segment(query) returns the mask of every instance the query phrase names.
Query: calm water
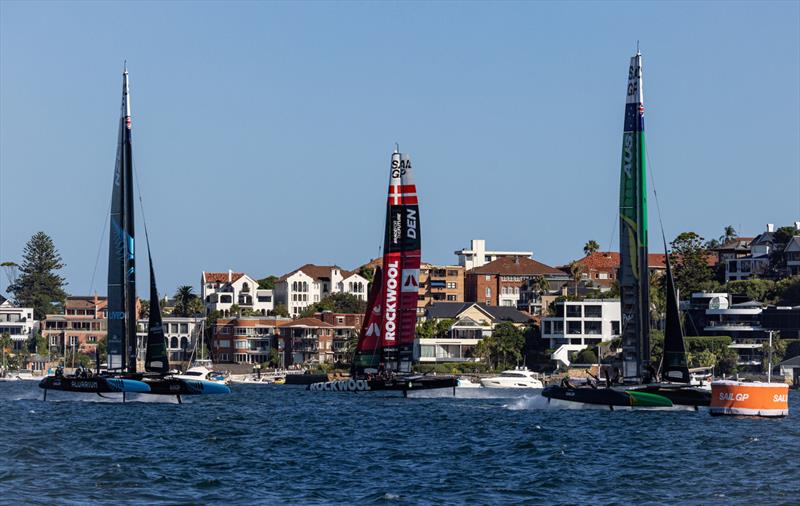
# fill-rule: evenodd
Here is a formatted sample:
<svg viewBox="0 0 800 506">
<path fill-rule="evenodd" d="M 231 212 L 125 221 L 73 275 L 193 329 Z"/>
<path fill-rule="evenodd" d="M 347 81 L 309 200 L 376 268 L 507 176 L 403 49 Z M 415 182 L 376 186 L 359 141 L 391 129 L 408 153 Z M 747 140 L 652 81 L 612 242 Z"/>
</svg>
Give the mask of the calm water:
<svg viewBox="0 0 800 506">
<path fill-rule="evenodd" d="M 233 395 L 195 398 L 184 404 L 93 402 L 64 401 L 43 403 L 36 382 L 0 382 L 0 503 L 143 503 L 196 504 L 201 502 L 233 504 L 274 503 L 311 504 L 347 503 L 414 504 L 484 503 L 605 504 L 653 503 L 798 504 L 800 493 L 800 403 L 798 392 L 791 393 L 789 418 L 774 420 L 713 418 L 705 412 L 621 412 L 541 409 L 538 398 L 512 393 L 507 397 L 405 399 L 329 392 L 308 392 L 294 387 L 247 385 L 234 386 Z"/>
</svg>

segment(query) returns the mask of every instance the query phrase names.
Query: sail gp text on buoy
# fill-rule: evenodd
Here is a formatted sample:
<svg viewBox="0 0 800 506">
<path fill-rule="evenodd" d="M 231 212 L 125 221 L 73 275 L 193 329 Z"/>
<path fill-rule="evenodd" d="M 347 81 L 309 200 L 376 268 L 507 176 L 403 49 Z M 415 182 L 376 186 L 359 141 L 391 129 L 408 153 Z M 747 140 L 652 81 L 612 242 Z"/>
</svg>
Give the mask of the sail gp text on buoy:
<svg viewBox="0 0 800 506">
<path fill-rule="evenodd" d="M 309 386 L 309 390 L 320 391 L 365 391 L 370 390 L 369 383 L 365 380 L 358 380 L 351 379 L 347 380 L 341 380 L 324 382 L 314 383 Z"/>
</svg>

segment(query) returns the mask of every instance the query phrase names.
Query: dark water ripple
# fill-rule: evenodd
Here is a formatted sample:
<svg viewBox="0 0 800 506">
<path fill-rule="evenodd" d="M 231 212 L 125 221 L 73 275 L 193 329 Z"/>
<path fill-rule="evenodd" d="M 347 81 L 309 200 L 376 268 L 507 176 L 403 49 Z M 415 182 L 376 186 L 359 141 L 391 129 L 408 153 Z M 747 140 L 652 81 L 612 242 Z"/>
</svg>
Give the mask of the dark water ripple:
<svg viewBox="0 0 800 506">
<path fill-rule="evenodd" d="M 404 398 L 305 391 L 285 386 L 236 386 L 231 396 L 195 398 L 183 405 L 146 402 L 42 402 L 35 382 L 0 383 L 0 504 L 201 504 L 506 504 L 539 502 L 545 504 L 709 504 L 798 504 L 800 496 L 800 395 L 791 393 L 791 417 L 777 420 L 711 417 L 705 412 L 622 412 L 537 409 L 537 398 Z"/>
</svg>

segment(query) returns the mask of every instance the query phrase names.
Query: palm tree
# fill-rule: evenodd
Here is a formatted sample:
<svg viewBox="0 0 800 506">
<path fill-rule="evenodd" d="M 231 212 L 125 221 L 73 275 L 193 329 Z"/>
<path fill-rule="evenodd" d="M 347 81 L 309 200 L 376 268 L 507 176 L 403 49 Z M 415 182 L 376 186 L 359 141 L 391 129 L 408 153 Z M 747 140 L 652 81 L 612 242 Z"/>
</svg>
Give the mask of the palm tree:
<svg viewBox="0 0 800 506">
<path fill-rule="evenodd" d="M 189 285 L 183 285 L 178 287 L 175 296 L 175 305 L 174 314 L 177 316 L 189 316 L 189 305 L 191 300 L 197 297 L 193 291 L 193 287 Z"/>
<path fill-rule="evenodd" d="M 538 292 L 539 292 L 540 296 L 545 294 L 549 292 L 551 288 L 550 289 L 550 284 L 546 277 L 541 275 L 536 278 L 534 285 Z"/>
<path fill-rule="evenodd" d="M 590 240 L 584 245 L 583 250 L 585 255 L 588 256 L 595 252 L 599 251 L 600 247 L 598 243 L 594 240 Z"/>
<path fill-rule="evenodd" d="M 584 265 L 578 261 L 574 261 L 569 264 L 570 275 L 574 283 L 574 289 L 576 298 L 578 294 L 578 284 L 582 278 L 582 275 L 584 271 Z"/>
<path fill-rule="evenodd" d="M 738 237 L 738 235 L 735 229 L 732 225 L 729 225 L 724 228 L 724 234 L 720 237 L 719 241 L 724 244 Z"/>
</svg>

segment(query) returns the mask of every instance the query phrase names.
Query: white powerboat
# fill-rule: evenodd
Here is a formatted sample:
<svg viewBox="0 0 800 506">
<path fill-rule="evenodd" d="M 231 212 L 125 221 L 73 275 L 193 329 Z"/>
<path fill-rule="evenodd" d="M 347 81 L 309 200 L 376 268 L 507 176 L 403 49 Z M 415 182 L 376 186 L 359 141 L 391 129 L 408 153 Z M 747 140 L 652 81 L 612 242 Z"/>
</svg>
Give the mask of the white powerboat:
<svg viewBox="0 0 800 506">
<path fill-rule="evenodd" d="M 477 383 L 466 377 L 458 377 L 457 380 L 457 388 L 480 388 L 483 386 L 479 383 Z"/>
<path fill-rule="evenodd" d="M 541 389 L 544 387 L 542 381 L 538 378 L 538 374 L 530 371 L 526 368 L 516 368 L 518 369 L 504 371 L 498 376 L 481 379 L 481 384 L 487 388 L 518 388 Z"/>
<path fill-rule="evenodd" d="M 173 377 L 175 378 L 187 380 L 200 380 L 225 385 L 230 384 L 230 376 L 222 372 L 214 371 L 209 369 L 204 366 L 195 366 L 190 368 L 184 373 L 174 375 Z"/>
</svg>

